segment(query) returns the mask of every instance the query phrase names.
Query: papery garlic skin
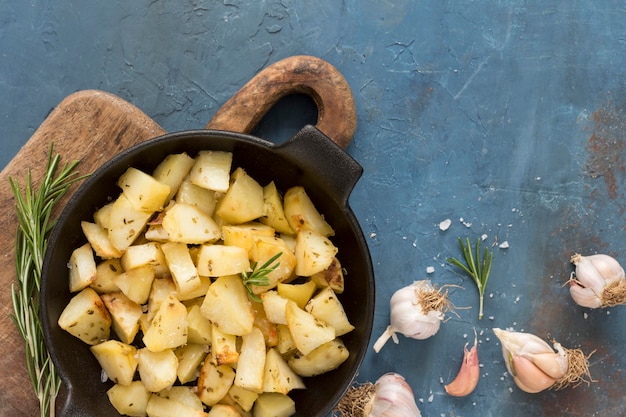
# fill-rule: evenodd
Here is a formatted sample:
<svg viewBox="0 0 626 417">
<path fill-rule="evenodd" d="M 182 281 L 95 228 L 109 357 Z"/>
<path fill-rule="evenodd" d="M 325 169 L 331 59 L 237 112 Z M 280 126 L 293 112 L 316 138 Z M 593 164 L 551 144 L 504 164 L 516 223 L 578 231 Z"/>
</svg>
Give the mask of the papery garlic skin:
<svg viewBox="0 0 626 417">
<path fill-rule="evenodd" d="M 396 373 L 387 373 L 379 378 L 376 382 L 376 392 L 374 396 L 366 407 L 364 415 L 368 417 L 421 417 L 421 413 L 416 404 L 413 392 L 411 388 L 402 376 Z"/>
<path fill-rule="evenodd" d="M 571 261 L 576 267 L 575 273 L 576 279 L 570 279 L 570 294 L 575 302 L 581 306 L 591 308 L 599 308 L 619 304 L 626 300 L 626 294 L 616 300 L 614 295 L 609 296 L 607 292 L 613 287 L 621 284 L 626 286 L 626 276 L 624 270 L 616 259 L 608 255 L 602 254 L 596 254 L 588 256 L 584 256 L 576 254 L 571 257 Z"/>
<path fill-rule="evenodd" d="M 554 350 L 548 343 L 536 336 L 528 333 L 515 332 L 494 328 L 494 333 L 501 342 L 503 356 L 507 370 L 512 376 L 517 386 L 525 392 L 536 393 L 549 388 L 560 378 L 566 375 L 568 368 L 568 361 L 566 353 L 559 343 L 554 343 Z"/>
<path fill-rule="evenodd" d="M 390 324 L 378 340 L 374 343 L 374 350 L 378 353 L 388 339 L 392 338 L 395 344 L 399 343 L 396 333 L 400 333 L 406 337 L 421 340 L 426 339 L 436 334 L 439 330 L 441 321 L 444 319 L 444 313 L 439 310 L 424 311 L 421 301 L 421 294 L 437 291 L 432 285 L 430 280 L 422 280 L 400 289 L 393 294 L 390 300 Z"/>
</svg>

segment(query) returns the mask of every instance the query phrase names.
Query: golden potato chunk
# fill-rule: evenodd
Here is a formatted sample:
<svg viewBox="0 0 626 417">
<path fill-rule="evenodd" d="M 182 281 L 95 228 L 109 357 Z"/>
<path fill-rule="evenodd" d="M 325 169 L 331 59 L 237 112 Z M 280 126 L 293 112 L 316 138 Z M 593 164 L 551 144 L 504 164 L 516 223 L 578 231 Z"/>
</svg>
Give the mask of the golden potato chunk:
<svg viewBox="0 0 626 417">
<path fill-rule="evenodd" d="M 89 345 L 95 345 L 108 339 L 110 334 L 111 318 L 109 313 L 99 295 L 92 288 L 87 287 L 74 296 L 69 302 L 62 312 L 58 320 L 59 326 L 66 331 Z"/>
<path fill-rule="evenodd" d="M 130 385 L 133 380 L 138 363 L 137 360 L 137 350 L 134 346 L 114 340 L 109 340 L 90 347 L 90 350 L 94 355 L 109 379 L 117 384 L 126 385 Z"/>
<path fill-rule="evenodd" d="M 284 200 L 284 211 L 287 219 L 292 229 L 296 231 L 307 230 L 316 232 L 324 236 L 333 236 L 335 232 L 333 228 L 325 221 L 324 217 L 320 214 L 303 187 L 297 186 L 291 188 L 285 193 Z"/>
<path fill-rule="evenodd" d="M 237 168 L 231 177 L 231 182 L 227 192 L 218 202 L 214 213 L 229 224 L 239 224 L 251 221 L 263 216 L 263 188 L 241 168 Z"/>
<path fill-rule="evenodd" d="M 158 181 L 152 176 L 132 167 L 131 167 L 118 179 L 118 185 L 122 190 L 123 194 L 127 197 L 133 207 L 139 211 L 154 212 L 162 209 L 168 199 L 171 187 Z"/>
<path fill-rule="evenodd" d="M 70 292 L 77 292 L 87 287 L 95 281 L 97 272 L 95 259 L 91 245 L 86 243 L 73 251 L 69 261 L 69 286 Z"/>
</svg>

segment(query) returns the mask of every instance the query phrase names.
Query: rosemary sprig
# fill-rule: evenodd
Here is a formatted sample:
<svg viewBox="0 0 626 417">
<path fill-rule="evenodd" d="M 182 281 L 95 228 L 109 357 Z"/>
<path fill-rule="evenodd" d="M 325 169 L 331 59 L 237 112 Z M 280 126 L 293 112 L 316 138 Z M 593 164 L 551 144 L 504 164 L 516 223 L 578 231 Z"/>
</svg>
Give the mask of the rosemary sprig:
<svg viewBox="0 0 626 417">
<path fill-rule="evenodd" d="M 24 192 L 20 191 L 19 182 L 9 176 L 9 182 L 16 200 L 16 208 L 19 225 L 16 231 L 15 248 L 17 287 L 12 284 L 12 300 L 14 312 L 11 317 L 25 343 L 26 363 L 30 380 L 40 405 L 40 416 L 55 416 L 55 402 L 61 383 L 45 345 L 42 326 L 39 314 L 39 294 L 43 260 L 47 245 L 47 238 L 55 223 L 51 216 L 54 207 L 65 194 L 73 183 L 84 178 L 74 171 L 78 161 L 63 165 L 59 171 L 60 155 L 52 157 L 53 145 L 51 145 L 48 157 L 45 174 L 38 190 L 33 188 L 30 169 L 27 171 Z"/>
<path fill-rule="evenodd" d="M 273 263 L 282 255 L 281 251 L 271 258 L 258 269 L 256 261 L 252 266 L 252 270 L 249 274 L 245 271 L 241 273 L 243 283 L 250 296 L 254 301 L 259 302 L 263 301 L 252 291 L 251 286 L 268 286 L 269 282 L 268 275 L 280 266 L 279 262 Z"/>
<path fill-rule="evenodd" d="M 480 248 L 481 239 L 478 237 L 475 249 L 472 248 L 469 238 L 466 238 L 466 245 L 460 237 L 458 239 L 466 264 L 461 263 L 460 261 L 454 258 L 446 258 L 447 262 L 460 268 L 472 278 L 478 288 L 479 294 L 479 321 L 483 316 L 484 295 L 490 272 L 493 259 L 493 254 L 486 246 L 482 258 Z"/>
</svg>

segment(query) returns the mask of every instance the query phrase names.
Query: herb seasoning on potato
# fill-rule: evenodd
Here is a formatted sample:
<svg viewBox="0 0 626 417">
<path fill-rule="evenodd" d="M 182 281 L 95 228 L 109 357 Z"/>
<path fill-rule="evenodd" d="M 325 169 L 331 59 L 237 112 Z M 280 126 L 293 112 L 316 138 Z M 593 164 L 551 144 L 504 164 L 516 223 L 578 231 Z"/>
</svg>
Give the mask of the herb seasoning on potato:
<svg viewBox="0 0 626 417">
<path fill-rule="evenodd" d="M 232 168 L 232 153 L 206 150 L 193 158 L 184 153 L 170 155 L 150 174 L 131 167 L 117 181 L 122 193 L 113 201 L 94 212 L 93 219 L 80 224 L 88 242 L 74 250 L 69 262 L 69 289 L 75 294 L 59 318 L 60 327 L 87 343 L 113 386 L 107 393 L 110 401 L 120 414 L 134 416 L 186 415 L 207 416 L 210 409 L 227 416 L 250 412 L 256 417 L 286 417 L 295 413 L 295 403 L 287 394 L 306 387 L 304 378 L 334 370 L 350 356 L 340 337 L 354 329 L 338 297 L 344 289 L 343 271 L 337 257 L 338 249 L 331 240 L 335 233 L 300 185 L 286 190 L 284 200 L 273 182 L 262 186 L 241 167 Z"/>
</svg>

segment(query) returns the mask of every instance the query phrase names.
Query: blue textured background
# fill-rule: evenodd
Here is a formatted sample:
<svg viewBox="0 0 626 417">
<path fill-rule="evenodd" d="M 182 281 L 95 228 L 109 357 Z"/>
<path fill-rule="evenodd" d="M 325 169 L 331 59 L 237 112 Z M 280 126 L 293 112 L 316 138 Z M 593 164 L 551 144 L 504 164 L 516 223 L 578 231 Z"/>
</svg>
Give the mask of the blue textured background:
<svg viewBox="0 0 626 417">
<path fill-rule="evenodd" d="M 380 353 L 367 355 L 358 380 L 374 380 L 387 371 L 399 371 L 410 382 L 424 416 L 623 416 L 624 362 L 626 313 L 623 306 L 595 312 L 575 307 L 564 285 L 572 269 L 568 262 L 570 254 L 604 252 L 626 262 L 624 233 L 625 125 L 626 7 L 622 1 L 411 1 L 407 0 L 225 1 L 139 1 L 81 2 L 68 0 L 16 2 L 0 0 L 0 167 L 8 163 L 57 103 L 79 89 L 103 89 L 132 102 L 168 131 L 202 128 L 220 106 L 259 70 L 284 57 L 301 54 L 316 55 L 330 62 L 344 74 L 353 89 L 358 113 L 358 130 L 348 151 L 366 170 L 350 200 L 368 238 L 378 285 L 373 342 L 388 324 L 388 300 L 393 292 L 419 278 L 465 287 L 448 289 L 460 317 L 452 315 L 435 337 L 422 342 L 401 338 L 399 345 L 388 344 Z M 492 327 L 512 328 L 558 339 L 563 345 L 597 351 L 591 358 L 594 384 L 570 390 L 530 395 L 520 392 L 507 375 Z M 477 295 L 473 284 L 444 263 L 447 256 L 458 256 L 457 237 L 475 238 L 486 233 L 486 244 L 508 241 L 509 249 L 494 247 L 495 257 L 483 321 L 477 321 Z M 443 387 L 457 372 L 464 343 L 472 341 L 475 328 L 480 338 L 481 378 L 477 390 L 470 396 L 459 400 L 446 395 Z M 315 121 L 309 101 L 295 99 L 265 120 L 257 134 L 278 140 L 292 134 L 304 122 Z M 453 221 L 449 231 L 440 231 L 437 224 L 448 217 Z"/>
</svg>

